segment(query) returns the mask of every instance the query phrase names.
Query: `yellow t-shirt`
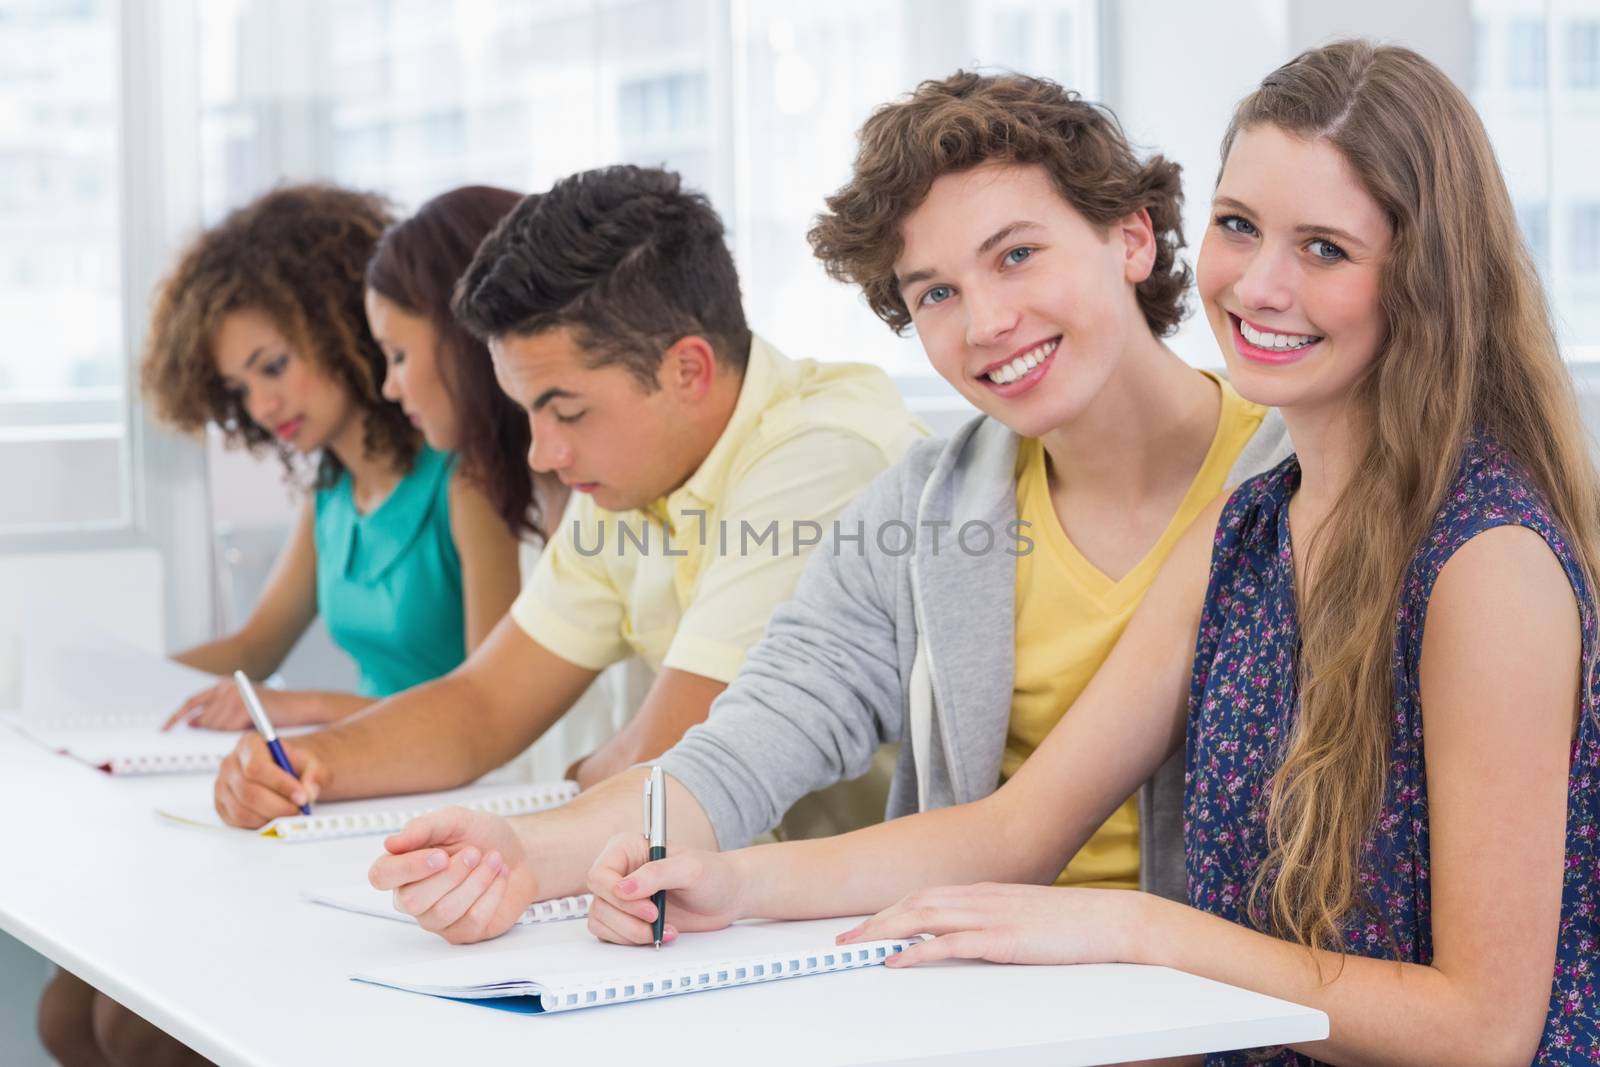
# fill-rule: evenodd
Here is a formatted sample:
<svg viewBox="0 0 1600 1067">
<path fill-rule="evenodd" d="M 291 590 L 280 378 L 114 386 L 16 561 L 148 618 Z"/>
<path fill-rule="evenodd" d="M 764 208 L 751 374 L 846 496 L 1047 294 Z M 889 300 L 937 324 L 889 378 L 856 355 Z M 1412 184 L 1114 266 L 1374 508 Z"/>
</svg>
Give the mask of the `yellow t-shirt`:
<svg viewBox="0 0 1600 1067">
<path fill-rule="evenodd" d="M 750 647 L 761 637 L 772 609 L 789 597 L 813 546 L 825 542 L 840 511 L 926 432 L 880 369 L 857 364 L 789 360 L 757 337 L 752 346 L 734 413 L 710 453 L 684 485 L 644 509 L 618 513 L 601 509 L 590 496 L 575 496 L 510 615 L 531 638 L 567 661 L 596 671 L 634 654 L 654 672 L 672 668 L 731 683 Z"/>
<path fill-rule="evenodd" d="M 1017 499 L 1020 519 L 1028 523 L 1034 551 L 1019 557 L 1016 573 L 1015 676 L 1011 717 L 1002 765 L 1002 782 L 1012 776 L 1073 704 L 1112 649 L 1172 548 L 1200 511 L 1225 487 L 1225 479 L 1266 413 L 1264 408 L 1243 399 L 1227 382 L 1217 379 L 1223 399 L 1218 427 L 1203 464 L 1171 522 L 1144 558 L 1119 581 L 1112 581 L 1082 556 L 1063 531 L 1050 499 L 1045 452 L 1039 439 L 1025 439 L 1019 447 Z M 1057 884 L 1138 889 L 1140 868 L 1137 797 L 1130 797 L 1107 819 L 1058 877 Z"/>
</svg>

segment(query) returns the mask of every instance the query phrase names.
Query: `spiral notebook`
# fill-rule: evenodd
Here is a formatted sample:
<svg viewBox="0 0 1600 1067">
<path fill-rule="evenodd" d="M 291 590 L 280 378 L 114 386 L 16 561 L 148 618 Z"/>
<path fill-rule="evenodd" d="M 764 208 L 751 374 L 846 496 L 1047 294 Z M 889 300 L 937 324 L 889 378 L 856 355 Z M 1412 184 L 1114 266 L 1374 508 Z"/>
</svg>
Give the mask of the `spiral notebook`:
<svg viewBox="0 0 1600 1067">
<path fill-rule="evenodd" d="M 835 935 L 853 925 L 857 919 L 827 919 L 796 922 L 750 922 L 711 933 L 687 934 L 660 950 L 600 943 L 575 923 L 551 930 L 533 942 L 514 937 L 490 951 L 456 949 L 428 960 L 350 976 L 354 980 L 447 999 L 487 1001 L 495 1006 L 531 1014 L 559 1012 L 822 975 L 876 966 L 908 946 L 916 939 L 874 941 L 844 946 L 834 944 Z"/>
<path fill-rule="evenodd" d="M 575 797 L 579 789 L 575 782 L 563 781 L 554 783 L 480 786 L 441 792 L 314 804 L 311 816 L 298 814 L 277 818 L 253 832 L 265 838 L 296 842 L 390 833 L 401 830 L 412 819 L 443 807 L 460 806 L 508 817 L 528 814 L 553 808 Z M 196 800 L 191 803 L 157 807 L 157 815 L 178 823 L 239 833 L 248 832 L 224 824 L 209 801 Z"/>
<path fill-rule="evenodd" d="M 238 741 L 239 733 L 180 728 L 164 732 L 158 728 L 187 698 L 218 681 L 213 676 L 144 651 L 101 630 L 94 623 L 42 598 L 30 598 L 25 607 L 26 626 L 23 640 L 20 710 L 0 717 L 8 725 L 40 745 L 114 775 L 213 772 Z"/>
<path fill-rule="evenodd" d="M 416 918 L 393 908 L 393 893 L 362 885 L 309 890 L 303 894 L 308 901 L 350 912 L 416 924 Z M 513 925 L 521 926 L 555 922 L 586 917 L 593 897 L 589 894 L 540 900 L 529 906 Z"/>
</svg>

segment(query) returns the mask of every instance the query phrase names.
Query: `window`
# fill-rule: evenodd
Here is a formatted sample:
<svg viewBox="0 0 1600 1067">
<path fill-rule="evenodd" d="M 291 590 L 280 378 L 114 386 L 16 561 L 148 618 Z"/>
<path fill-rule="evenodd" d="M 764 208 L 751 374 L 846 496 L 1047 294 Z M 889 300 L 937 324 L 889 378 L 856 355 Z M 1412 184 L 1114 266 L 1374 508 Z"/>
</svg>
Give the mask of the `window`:
<svg viewBox="0 0 1600 1067">
<path fill-rule="evenodd" d="M 1594 274 L 1600 271 L 1600 203 L 1579 203 L 1572 208 L 1570 245 L 1571 269 L 1575 274 Z"/>
<path fill-rule="evenodd" d="M 1472 8 L 1488 39 L 1473 43 L 1490 54 L 1509 56 L 1510 87 L 1482 87 L 1473 92 L 1473 101 L 1485 121 L 1518 212 L 1518 222 L 1542 272 L 1564 354 L 1572 361 L 1600 360 L 1600 173 L 1591 146 L 1600 142 L 1600 117 L 1592 93 L 1600 88 L 1600 2 L 1586 0 L 1473 0 Z M 1544 70 L 1546 36 L 1559 69 Z"/>
<path fill-rule="evenodd" d="M 1509 64 L 1508 81 L 1511 88 L 1523 90 L 1543 90 L 1546 80 L 1546 34 L 1544 21 L 1518 17 L 1510 22 L 1508 45 Z"/>
<path fill-rule="evenodd" d="M 1578 90 L 1592 90 L 1600 87 L 1600 21 L 1587 19 L 1571 21 L 1565 31 L 1567 39 L 1567 87 Z"/>
<path fill-rule="evenodd" d="M 0 318 L 7 324 L 8 340 L 0 354 L 0 531 L 121 523 L 128 515 L 126 390 L 121 295 L 116 96 L 118 71 L 117 24 L 109 0 L 87 0 L 73 4 L 12 3 L 0 15 L 0 98 L 8 102 L 0 114 Z"/>
<path fill-rule="evenodd" d="M 324 4 L 235 0 L 201 5 L 203 188 L 208 219 L 284 178 L 327 178 L 386 192 L 405 208 L 469 180 L 533 191 L 572 171 L 616 161 L 668 166 L 710 196 L 729 228 L 754 327 L 794 356 L 865 360 L 902 374 L 929 374 L 915 341 L 896 338 L 868 312 L 853 290 L 829 280 L 811 259 L 804 235 L 825 196 L 846 178 L 854 149 L 853 133 L 872 108 L 927 78 L 981 63 L 1043 74 L 1095 95 L 1095 0 L 900 3 L 881 0 L 824 0 L 799 6 L 719 0 L 606 0 L 522 3 L 416 0 L 332 0 Z"/>
</svg>

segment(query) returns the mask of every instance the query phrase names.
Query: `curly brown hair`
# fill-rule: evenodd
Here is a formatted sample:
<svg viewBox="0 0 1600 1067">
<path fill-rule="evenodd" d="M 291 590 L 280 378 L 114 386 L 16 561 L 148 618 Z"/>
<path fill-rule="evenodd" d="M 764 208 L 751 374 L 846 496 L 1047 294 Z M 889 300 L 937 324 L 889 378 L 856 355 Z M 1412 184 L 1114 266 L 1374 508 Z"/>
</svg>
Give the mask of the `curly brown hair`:
<svg viewBox="0 0 1600 1067">
<path fill-rule="evenodd" d="M 1043 165 L 1060 195 L 1091 223 L 1105 227 L 1141 209 L 1148 212 L 1156 240 L 1156 256 L 1150 275 L 1135 290 L 1141 311 L 1155 336 L 1169 335 L 1183 317 L 1192 272 L 1177 254 L 1183 248 L 1181 167 L 1157 154 L 1140 162 L 1110 111 L 1051 81 L 1017 74 L 985 75 L 960 70 L 946 79 L 924 81 L 907 98 L 878 108 L 860 129 L 860 145 L 850 181 L 826 200 L 826 208 L 807 235 L 813 250 L 832 278 L 860 285 L 872 311 L 899 333 L 912 321 L 892 269 L 903 248 L 902 222 L 926 197 L 935 179 L 994 161 Z"/>
<path fill-rule="evenodd" d="M 282 186 L 235 210 L 192 242 L 158 290 L 142 362 L 141 385 L 160 418 L 189 433 L 216 422 L 230 443 L 240 443 L 253 452 L 272 448 L 293 472 L 293 451 L 248 417 L 238 398 L 223 385 L 212 348 L 216 331 L 227 314 L 247 308 L 268 315 L 295 351 L 344 387 L 364 418 L 363 446 L 368 455 L 392 459 L 401 470 L 409 470 L 419 448 L 419 437 L 400 407 L 381 397 L 386 361 L 368 326 L 364 309 L 364 270 L 386 228 L 394 221 L 388 202 L 379 196 L 320 184 Z M 317 488 L 332 485 L 344 468 L 330 450 L 324 450 L 316 477 Z"/>
</svg>

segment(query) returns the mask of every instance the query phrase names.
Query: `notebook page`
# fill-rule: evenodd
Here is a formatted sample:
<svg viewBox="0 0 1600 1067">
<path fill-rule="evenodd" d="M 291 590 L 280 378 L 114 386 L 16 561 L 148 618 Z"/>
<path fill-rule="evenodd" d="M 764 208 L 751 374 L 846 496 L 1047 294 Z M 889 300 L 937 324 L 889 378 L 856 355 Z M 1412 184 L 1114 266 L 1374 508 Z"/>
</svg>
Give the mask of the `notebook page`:
<svg viewBox="0 0 1600 1067">
<path fill-rule="evenodd" d="M 352 885 L 305 891 L 304 896 L 308 901 L 360 914 L 407 922 L 416 924 L 415 918 L 394 908 L 392 892 L 375 889 L 368 885 Z M 590 893 L 577 896 L 563 897 L 535 902 L 514 923 L 520 926 L 582 918 L 586 916 L 592 899 Z"/>
<path fill-rule="evenodd" d="M 297 814 L 276 819 L 254 832 L 263 837 L 293 842 L 398 832 L 412 819 L 442 807 L 458 805 L 509 817 L 553 808 L 577 795 L 577 784 L 569 780 L 555 783 L 477 786 L 448 791 L 314 804 L 312 816 Z M 159 815 L 176 822 L 210 828 L 240 832 L 222 822 L 209 798 L 186 804 L 165 805 L 156 809 Z"/>
<path fill-rule="evenodd" d="M 158 728 L 189 696 L 216 683 L 216 677 L 144 651 L 108 633 L 89 620 L 43 598 L 31 597 L 26 606 L 22 653 L 20 718 L 26 726 L 53 731 Z"/>
<path fill-rule="evenodd" d="M 537 997 L 540 1012 L 563 1011 L 821 974 L 878 965 L 913 942 L 908 939 L 835 946 L 834 937 L 860 920 L 846 918 L 787 922 L 749 922 L 711 933 L 686 934 L 660 951 L 602 943 L 582 929 L 562 930 L 556 938 L 541 938 L 535 947 L 513 941 L 488 951 L 461 952 L 353 976 L 354 980 L 435 996 L 474 1000 L 522 995 Z"/>
</svg>

